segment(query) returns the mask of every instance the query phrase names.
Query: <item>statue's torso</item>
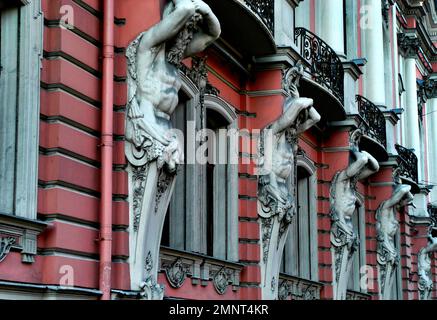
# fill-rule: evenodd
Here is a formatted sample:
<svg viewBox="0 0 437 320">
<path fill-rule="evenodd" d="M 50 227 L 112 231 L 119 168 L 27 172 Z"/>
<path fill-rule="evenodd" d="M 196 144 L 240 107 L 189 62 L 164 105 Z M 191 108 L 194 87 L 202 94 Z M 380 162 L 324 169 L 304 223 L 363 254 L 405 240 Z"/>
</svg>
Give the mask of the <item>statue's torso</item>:
<svg viewBox="0 0 437 320">
<path fill-rule="evenodd" d="M 284 184 L 290 176 L 293 171 L 294 163 L 294 155 L 292 146 L 286 141 L 285 134 L 282 134 L 279 139 L 276 147 L 273 151 L 273 170 L 275 174 Z"/>
<path fill-rule="evenodd" d="M 165 45 L 162 46 L 155 48 L 144 54 L 138 54 L 137 59 L 137 70 L 138 74 L 137 85 L 138 83 L 137 95 L 140 105 L 142 100 L 151 102 L 156 110 L 170 116 L 178 104 L 178 92 L 181 86 L 181 82 L 178 68 L 170 64 L 166 60 L 165 49 Z"/>
</svg>

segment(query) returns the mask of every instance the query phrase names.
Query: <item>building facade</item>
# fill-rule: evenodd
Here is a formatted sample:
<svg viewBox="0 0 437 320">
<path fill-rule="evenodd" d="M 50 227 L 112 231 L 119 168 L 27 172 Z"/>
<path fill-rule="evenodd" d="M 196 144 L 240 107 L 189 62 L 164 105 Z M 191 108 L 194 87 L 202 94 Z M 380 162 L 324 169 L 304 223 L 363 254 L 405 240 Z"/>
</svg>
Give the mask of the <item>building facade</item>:
<svg viewBox="0 0 437 320">
<path fill-rule="evenodd" d="M 363 300 L 436 300 L 437 262 L 437 153 L 437 2 L 433 0 L 203 0 L 13 0 L 0 3 L 0 299 L 139 299 L 308 300 L 312 299 Z M 209 38 L 180 63 L 162 66 L 157 62 L 177 58 L 179 34 L 185 34 L 186 43 L 198 43 L 194 34 L 203 31 Z M 159 96 L 165 81 L 169 98 L 162 108 L 174 104 L 171 110 L 147 112 L 147 101 Z M 163 121 L 183 137 L 160 136 Z M 176 21 L 177 36 L 162 22 Z"/>
</svg>

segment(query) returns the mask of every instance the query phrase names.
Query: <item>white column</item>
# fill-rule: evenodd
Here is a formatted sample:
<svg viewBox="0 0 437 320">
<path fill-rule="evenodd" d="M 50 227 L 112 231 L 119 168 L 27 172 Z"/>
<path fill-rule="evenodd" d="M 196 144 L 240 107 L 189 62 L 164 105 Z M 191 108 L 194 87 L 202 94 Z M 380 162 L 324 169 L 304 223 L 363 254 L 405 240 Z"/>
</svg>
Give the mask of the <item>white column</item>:
<svg viewBox="0 0 437 320">
<path fill-rule="evenodd" d="M 317 14 L 318 18 L 316 23 L 317 35 L 319 36 L 333 48 L 339 55 L 344 56 L 344 13 L 343 0 L 317 0 L 316 6 Z"/>
<path fill-rule="evenodd" d="M 386 101 L 385 96 L 384 54 L 383 31 L 383 24 L 381 0 L 365 0 L 364 5 L 361 9 L 362 18 L 360 23 L 363 30 L 364 42 L 364 55 L 368 62 L 365 67 L 364 86 L 365 92 L 365 96 L 375 104 L 384 105 Z"/>
<path fill-rule="evenodd" d="M 405 60 L 405 83 L 406 95 L 404 124 L 405 126 L 404 146 L 407 148 L 413 148 L 418 159 L 418 172 L 421 173 L 422 159 L 420 152 L 421 151 L 418 109 L 416 75 L 416 63 L 415 56 L 409 55 Z"/>
<path fill-rule="evenodd" d="M 426 117 L 428 125 L 428 159 L 429 179 L 432 184 L 437 184 L 437 97 L 428 100 L 428 106 L 427 111 L 428 115 Z M 437 186 L 433 188 L 433 189 L 430 195 L 430 202 L 437 205 Z"/>
<path fill-rule="evenodd" d="M 278 46 L 293 46 L 294 42 L 294 8 L 289 1 L 285 0 L 274 0 L 274 16 L 275 22 L 274 26 L 275 34 L 275 41 Z"/>
</svg>

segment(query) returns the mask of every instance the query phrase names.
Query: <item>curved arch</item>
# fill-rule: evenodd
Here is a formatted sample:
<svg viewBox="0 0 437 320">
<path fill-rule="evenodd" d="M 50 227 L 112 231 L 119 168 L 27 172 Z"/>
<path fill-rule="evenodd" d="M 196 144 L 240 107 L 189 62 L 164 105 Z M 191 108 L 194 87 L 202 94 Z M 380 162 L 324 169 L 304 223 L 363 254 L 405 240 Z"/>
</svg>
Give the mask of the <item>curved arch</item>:
<svg viewBox="0 0 437 320">
<path fill-rule="evenodd" d="M 221 115 L 227 120 L 229 124 L 231 124 L 237 119 L 237 115 L 235 111 L 235 108 L 233 107 L 220 97 L 213 95 L 208 94 L 206 95 L 205 96 L 205 107 L 208 109 L 214 110 L 215 111 Z"/>
<path fill-rule="evenodd" d="M 307 172 L 309 176 L 313 176 L 316 172 L 317 168 L 313 161 L 305 154 L 299 154 L 296 159 L 297 162 L 297 166 L 302 168 L 307 171 Z"/>
<path fill-rule="evenodd" d="M 181 89 L 180 90 L 182 91 L 188 96 L 189 100 L 196 98 L 199 94 L 200 92 L 196 85 L 190 80 L 188 76 L 187 76 L 182 72 L 180 72 L 181 85 Z"/>
</svg>

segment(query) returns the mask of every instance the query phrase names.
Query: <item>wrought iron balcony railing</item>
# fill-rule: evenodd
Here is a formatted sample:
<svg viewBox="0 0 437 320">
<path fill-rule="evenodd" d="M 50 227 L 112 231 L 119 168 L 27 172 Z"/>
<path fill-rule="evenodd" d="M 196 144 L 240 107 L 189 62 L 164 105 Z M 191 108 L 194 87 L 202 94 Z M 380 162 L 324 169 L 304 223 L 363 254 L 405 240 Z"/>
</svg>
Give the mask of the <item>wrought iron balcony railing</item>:
<svg viewBox="0 0 437 320">
<path fill-rule="evenodd" d="M 417 157 L 412 150 L 406 148 L 400 145 L 396 144 L 395 147 L 399 155 L 398 161 L 400 173 L 398 174 L 402 177 L 408 178 L 417 183 L 418 181 L 418 161 Z"/>
<path fill-rule="evenodd" d="M 377 106 L 367 99 L 357 94 L 356 99 L 358 106 L 359 113 L 365 122 L 365 126 L 361 128 L 364 132 L 363 133 L 380 143 L 384 147 L 386 147 L 386 124 L 384 115 L 380 109 Z"/>
<path fill-rule="evenodd" d="M 310 31 L 304 28 L 295 28 L 295 43 L 300 51 L 300 55 L 311 65 L 311 71 L 315 81 L 331 90 L 334 95 L 344 104 L 344 71 L 342 63 L 335 51 L 324 41 Z"/>
<path fill-rule="evenodd" d="M 264 23 L 272 33 L 273 35 L 274 29 L 274 0 L 243 0 L 243 1 Z"/>
</svg>

